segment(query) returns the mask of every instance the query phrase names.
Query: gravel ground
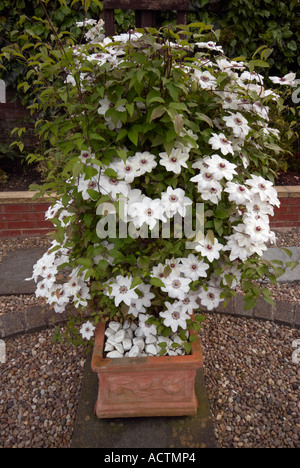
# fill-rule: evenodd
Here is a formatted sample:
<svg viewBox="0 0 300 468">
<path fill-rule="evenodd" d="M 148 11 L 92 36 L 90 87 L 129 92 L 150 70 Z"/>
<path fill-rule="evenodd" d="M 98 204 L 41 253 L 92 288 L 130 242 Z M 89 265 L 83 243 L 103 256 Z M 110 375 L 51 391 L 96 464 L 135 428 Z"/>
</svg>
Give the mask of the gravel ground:
<svg viewBox="0 0 300 468">
<path fill-rule="evenodd" d="M 209 314 L 200 335 L 204 353 L 206 385 L 219 448 L 299 448 L 300 420 L 299 416 L 300 364 L 292 363 L 293 341 L 300 338 L 300 331 L 271 323 L 214 314 Z M 71 440 L 82 379 L 85 359 L 83 349 L 76 350 L 63 344 L 51 344 L 52 331 L 49 330 L 12 339 L 6 340 L 7 363 L 0 365 L 1 372 L 0 385 L 0 448 L 69 448 Z"/>
<path fill-rule="evenodd" d="M 68 448 L 71 440 L 82 379 L 85 359 L 83 349 L 77 350 L 63 344 L 51 344 L 52 331 L 47 330 L 42 332 L 7 340 L 6 345 L 6 352 L 7 360 L 6 364 L 0 364 L 1 373 L 0 382 L 0 448 Z"/>
<path fill-rule="evenodd" d="M 292 360 L 293 349 L 292 345 L 293 341 L 300 338 L 300 331 L 273 323 L 218 315 L 208 315 L 200 335 L 205 357 L 205 376 L 207 390 L 214 421 L 216 437 L 221 448 L 299 448 L 300 424 L 300 364 L 294 364 Z"/>
<path fill-rule="evenodd" d="M 300 247 L 300 228 L 281 228 L 275 231 L 277 238 L 277 247 Z"/>
<path fill-rule="evenodd" d="M 215 432 L 220 448 L 251 448 L 299 448 L 300 422 L 300 364 L 292 363 L 293 341 L 300 338 L 300 331 L 274 323 L 213 314 L 208 314 L 201 333 L 205 362 L 205 375 L 208 394 L 215 427 Z M 7 363 L 0 365 L 0 448 L 70 448 L 85 359 L 83 349 L 76 350 L 63 344 L 51 344 L 52 330 L 6 340 Z M 48 238 L 33 237 L 22 239 L 0 239 L 0 261 L 10 252 L 19 248 L 35 246 L 48 247 L 50 243 Z M 41 303 L 34 296 L 0 297 L 0 314 Z M 276 286 L 276 297 L 281 300 L 300 302 L 300 283 L 291 285 Z M 278 247 L 300 246 L 300 228 L 279 233 Z"/>
</svg>

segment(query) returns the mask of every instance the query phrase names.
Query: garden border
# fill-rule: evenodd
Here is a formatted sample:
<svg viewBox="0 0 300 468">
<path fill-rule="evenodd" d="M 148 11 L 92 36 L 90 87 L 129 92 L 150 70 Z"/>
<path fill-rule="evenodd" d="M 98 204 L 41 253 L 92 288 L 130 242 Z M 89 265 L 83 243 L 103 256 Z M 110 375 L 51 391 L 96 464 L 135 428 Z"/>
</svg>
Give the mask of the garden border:
<svg viewBox="0 0 300 468">
<path fill-rule="evenodd" d="M 32 203 L 32 199 L 36 192 L 0 192 L 0 237 L 21 237 L 43 235 L 53 230 L 53 226 L 51 222 L 45 220 L 44 215 L 49 206 L 47 203 L 47 196 L 41 199 L 37 199 Z M 285 228 L 300 227 L 300 186 L 278 186 L 276 187 L 281 203 L 281 207 L 275 209 L 275 215 L 271 222 L 272 229 L 281 228 Z"/>
</svg>

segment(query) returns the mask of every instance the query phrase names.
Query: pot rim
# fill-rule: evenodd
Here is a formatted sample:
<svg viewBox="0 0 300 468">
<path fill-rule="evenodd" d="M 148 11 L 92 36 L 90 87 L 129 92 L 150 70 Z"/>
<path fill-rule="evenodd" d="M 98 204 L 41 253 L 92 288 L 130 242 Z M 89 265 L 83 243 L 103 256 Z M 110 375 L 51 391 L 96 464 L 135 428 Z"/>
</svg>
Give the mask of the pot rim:
<svg viewBox="0 0 300 468">
<path fill-rule="evenodd" d="M 92 370 L 97 373 L 125 371 L 132 372 L 138 372 L 139 367 L 149 371 L 154 368 L 165 368 L 169 369 L 173 367 L 178 368 L 182 368 L 182 370 L 193 370 L 203 367 L 203 357 L 201 345 L 197 331 L 191 331 L 190 333 L 198 338 L 192 343 L 192 352 L 190 355 L 176 356 L 157 356 L 112 358 L 103 358 L 105 337 L 105 323 L 99 323 L 97 326 L 95 336 L 95 341 L 92 358 Z"/>
</svg>

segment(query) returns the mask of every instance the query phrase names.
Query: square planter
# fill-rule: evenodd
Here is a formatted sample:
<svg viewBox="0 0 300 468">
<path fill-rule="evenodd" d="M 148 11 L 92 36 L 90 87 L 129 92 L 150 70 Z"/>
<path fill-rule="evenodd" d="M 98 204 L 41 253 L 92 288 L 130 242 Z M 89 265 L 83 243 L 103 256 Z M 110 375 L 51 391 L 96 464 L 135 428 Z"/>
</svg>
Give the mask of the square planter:
<svg viewBox="0 0 300 468">
<path fill-rule="evenodd" d="M 141 357 L 133 358 L 118 358 L 112 359 L 103 357 L 105 324 L 100 323 L 97 327 L 92 362 L 92 370 L 99 375 L 98 397 L 95 406 L 95 413 L 100 418 L 171 416 L 192 416 L 196 414 L 198 406 L 195 390 L 195 384 L 196 370 L 204 366 L 201 346 L 199 338 L 192 344 L 192 354 L 182 356 Z"/>
</svg>

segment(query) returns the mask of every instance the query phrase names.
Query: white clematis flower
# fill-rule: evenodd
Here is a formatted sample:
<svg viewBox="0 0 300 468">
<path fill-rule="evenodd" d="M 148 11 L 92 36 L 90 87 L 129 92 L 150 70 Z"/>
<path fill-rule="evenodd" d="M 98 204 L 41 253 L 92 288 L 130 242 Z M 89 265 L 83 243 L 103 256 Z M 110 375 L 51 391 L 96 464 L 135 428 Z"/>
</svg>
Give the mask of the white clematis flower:
<svg viewBox="0 0 300 468">
<path fill-rule="evenodd" d="M 167 311 L 160 312 L 160 316 L 165 319 L 163 322 L 165 326 L 170 327 L 175 334 L 179 327 L 186 329 L 187 327 L 186 322 L 190 317 L 183 309 L 181 304 L 177 301 L 172 304 L 168 302 L 165 302 L 165 306 L 167 307 Z"/>
<path fill-rule="evenodd" d="M 214 242 L 214 243 L 207 237 L 201 241 L 198 241 L 195 250 L 201 254 L 202 256 L 207 258 L 209 262 L 213 262 L 214 260 L 218 260 L 220 257 L 220 251 L 223 250 L 223 245 L 219 243 L 217 239 L 215 237 Z"/>
<path fill-rule="evenodd" d="M 181 147 L 179 148 L 174 148 L 169 155 L 165 152 L 161 153 L 159 153 L 160 159 L 161 157 L 160 164 L 165 167 L 167 171 L 173 172 L 176 174 L 180 174 L 182 167 L 186 168 L 188 167 L 186 163 L 189 157 L 189 153 Z"/>
<path fill-rule="evenodd" d="M 201 303 L 201 305 L 207 308 L 207 310 L 211 311 L 217 308 L 219 304 L 224 300 L 220 297 L 222 290 L 216 287 L 210 286 L 206 289 L 202 287 L 200 289 L 199 296 Z"/>
<path fill-rule="evenodd" d="M 151 154 L 151 153 L 147 151 L 145 152 L 139 152 L 137 153 L 133 156 L 129 158 L 129 161 L 135 164 L 136 164 L 137 168 L 139 172 L 139 175 L 142 175 L 148 172 L 151 172 L 157 165 L 156 159 L 155 155 Z"/>
<path fill-rule="evenodd" d="M 130 207 L 129 213 L 132 218 L 132 222 L 136 228 L 140 228 L 144 223 L 148 225 L 151 231 L 153 230 L 159 220 L 166 222 L 167 220 L 164 216 L 164 209 L 161 204 L 161 199 L 156 199 L 152 200 L 152 199 L 148 197 L 144 197 L 142 201 L 133 203 Z"/>
<path fill-rule="evenodd" d="M 212 147 L 215 150 L 219 150 L 221 151 L 223 155 L 231 154 L 235 154 L 233 149 L 232 144 L 226 137 L 223 133 L 219 134 L 213 133 L 211 139 L 210 137 L 209 143 Z"/>
<path fill-rule="evenodd" d="M 282 77 L 270 77 L 270 80 L 275 84 L 286 85 L 290 86 L 294 86 L 296 82 L 296 74 L 294 73 L 290 73 Z"/>
<path fill-rule="evenodd" d="M 191 206 L 193 202 L 190 198 L 186 197 L 184 190 L 180 189 L 173 189 L 172 187 L 168 187 L 166 192 L 161 193 L 161 203 L 164 209 L 165 213 L 168 218 L 172 218 L 177 212 L 184 218 L 186 214 L 186 207 Z"/>
<path fill-rule="evenodd" d="M 167 293 L 169 297 L 178 299 L 183 300 L 185 296 L 185 294 L 189 292 L 190 289 L 189 284 L 193 281 L 189 278 L 182 278 L 172 272 L 168 277 L 163 279 L 163 282 L 165 286 L 161 288 L 162 291 Z"/>
<path fill-rule="evenodd" d="M 132 300 L 137 300 L 139 297 L 135 291 L 136 287 L 131 289 L 131 286 L 133 279 L 131 276 L 125 277 L 118 275 L 115 281 L 112 286 L 112 290 L 111 295 L 114 299 L 115 305 L 118 306 L 122 302 L 129 306 L 131 305 Z"/>
<path fill-rule="evenodd" d="M 121 195 L 127 196 L 130 188 L 128 184 L 124 181 L 112 178 L 105 175 L 101 175 L 99 182 L 100 192 L 104 195 L 109 195 L 114 198 L 116 199 L 118 195 L 123 194 Z"/>
<path fill-rule="evenodd" d="M 251 202 L 251 194 L 249 189 L 243 185 L 241 184 L 237 184 L 232 182 L 228 182 L 224 191 L 229 194 L 229 201 L 233 201 L 234 202 L 238 205 L 243 205 L 249 202 Z"/>
<path fill-rule="evenodd" d="M 248 120 L 239 113 L 234 114 L 232 113 L 230 114 L 232 115 L 223 117 L 223 119 L 226 123 L 227 127 L 232 128 L 234 136 L 237 138 L 244 138 L 249 134 L 250 130 L 250 128 L 248 124 Z"/>
<path fill-rule="evenodd" d="M 266 180 L 260 176 L 252 175 L 252 178 L 247 180 L 246 182 L 251 188 L 251 194 L 259 196 L 262 202 L 269 201 L 273 205 L 279 207 L 280 205 L 277 192 L 272 182 Z"/>
<path fill-rule="evenodd" d="M 193 254 L 188 254 L 190 255 L 186 258 L 181 258 L 181 272 L 187 277 L 194 281 L 198 280 L 201 277 L 207 277 L 207 273 L 205 272 L 209 269 L 209 265 L 204 262 L 204 260 L 200 260 Z"/>
<path fill-rule="evenodd" d="M 202 89 L 215 90 L 217 87 L 217 82 L 216 78 L 211 75 L 209 71 L 205 70 L 207 71 L 201 72 L 202 71 L 196 69 L 195 72 L 195 76 L 200 85 Z"/>
<path fill-rule="evenodd" d="M 87 321 L 87 322 L 83 324 L 80 330 L 80 333 L 84 339 L 90 340 L 93 337 L 95 329 L 94 325 L 89 321 Z"/>
<path fill-rule="evenodd" d="M 205 163 L 209 168 L 213 175 L 216 180 L 221 180 L 224 178 L 230 181 L 233 179 L 234 175 L 238 175 L 235 169 L 238 167 L 236 165 L 231 163 L 225 159 L 216 154 L 215 154 L 208 158 L 205 159 Z"/>
</svg>

